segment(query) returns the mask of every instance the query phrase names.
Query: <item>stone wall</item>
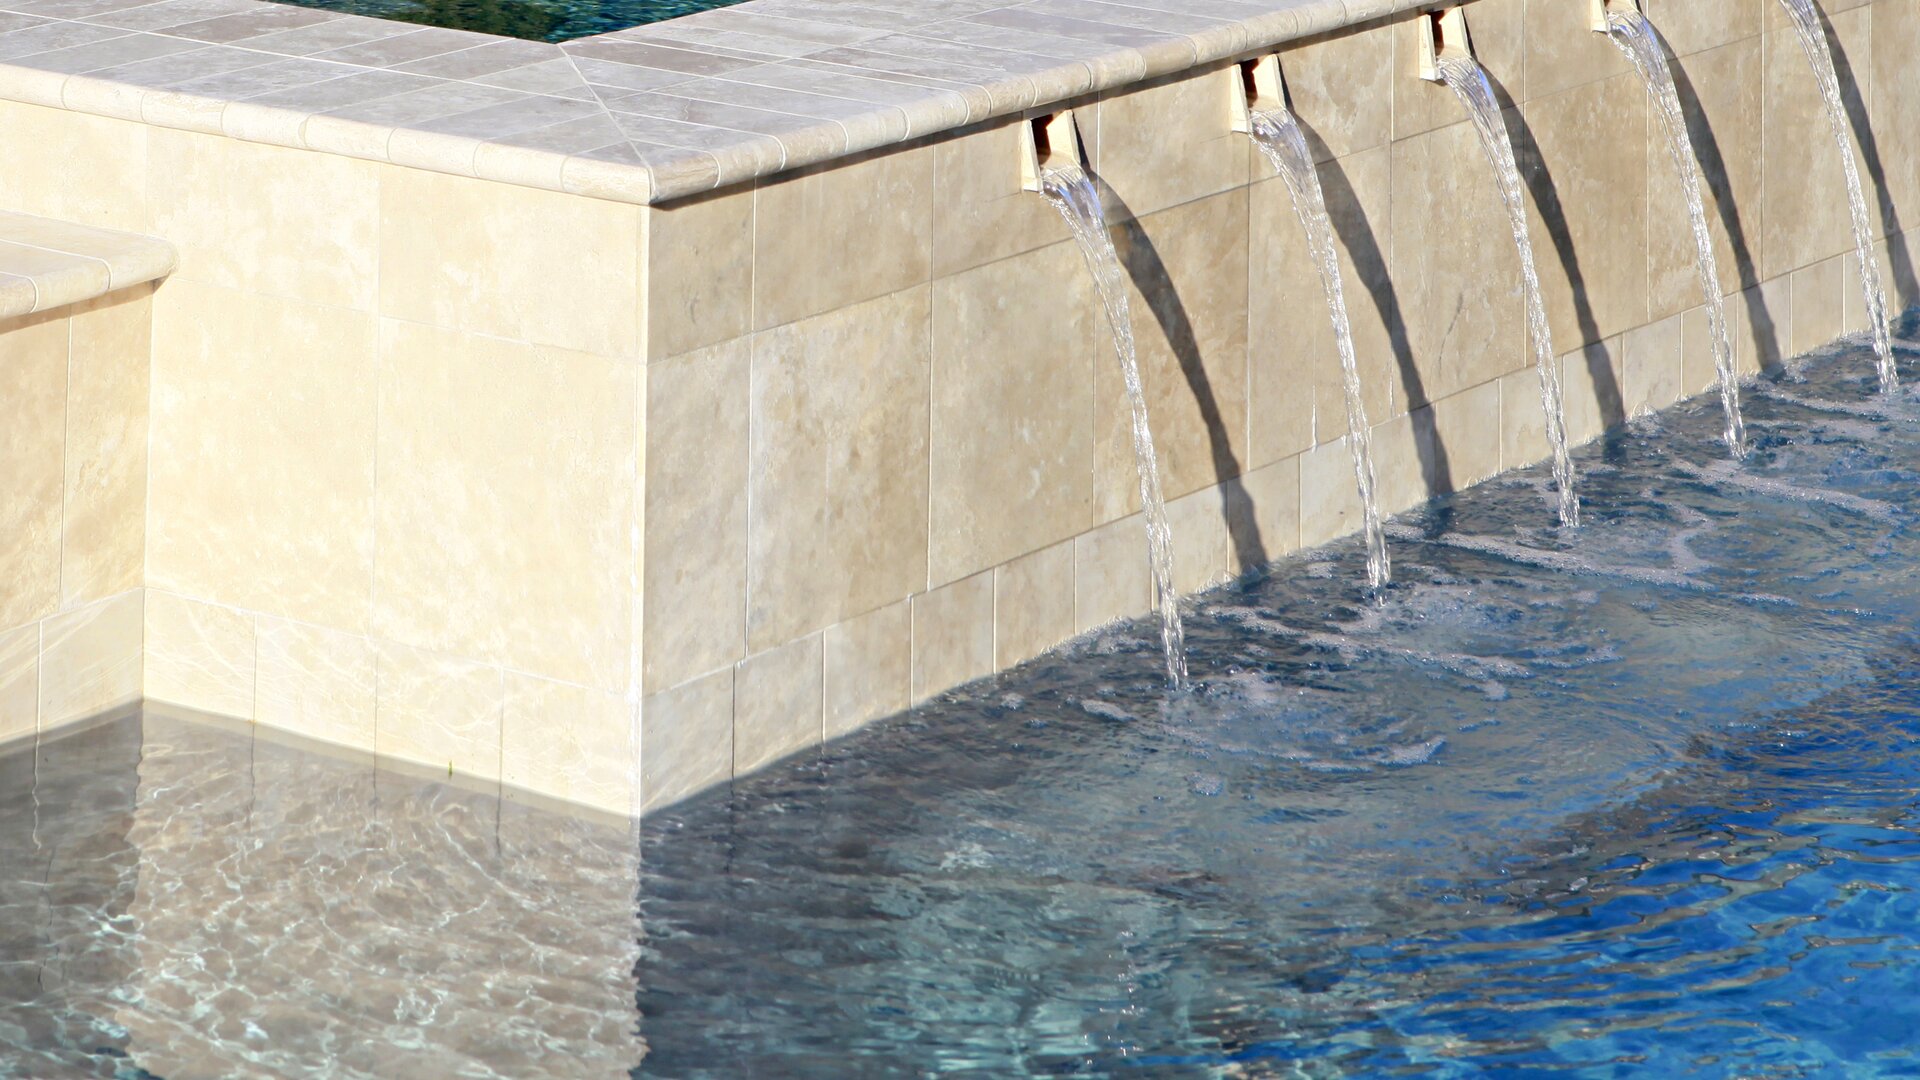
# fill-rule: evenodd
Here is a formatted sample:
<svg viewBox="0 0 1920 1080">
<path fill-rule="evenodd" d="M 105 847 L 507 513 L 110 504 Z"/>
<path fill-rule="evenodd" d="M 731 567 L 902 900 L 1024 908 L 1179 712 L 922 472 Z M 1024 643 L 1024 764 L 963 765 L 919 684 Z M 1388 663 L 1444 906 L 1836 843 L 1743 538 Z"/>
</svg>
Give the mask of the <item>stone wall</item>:
<svg viewBox="0 0 1920 1080">
<path fill-rule="evenodd" d="M 0 538 L 0 744 L 129 704 L 141 697 L 142 583 L 148 432 L 148 363 L 152 286 L 142 285 L 79 304 L 0 321 Z"/>
<path fill-rule="evenodd" d="M 28 162 L 59 146 L 63 168 L 0 170 L 0 207 L 162 236 L 180 249 L 179 269 L 153 294 L 148 395 L 123 411 L 148 423 L 137 574 L 0 619 L 0 659 L 0 719 L 22 683 L 16 658 L 84 622 L 139 655 L 137 690 L 152 698 L 600 807 L 657 806 L 837 735 L 1149 605 L 1123 393 L 1094 295 L 1064 226 L 1039 197 L 1018 190 L 1017 117 L 671 204 L 645 207 L 46 106 L 0 101 L 0 148 Z M 1077 113 L 1135 289 L 1134 315 L 1185 591 L 1350 531 L 1358 524 L 1330 329 L 1285 188 L 1227 119 L 1231 69 L 1216 65 L 1069 104 Z M 1340 241 L 1384 500 L 1392 510 L 1540 459 L 1546 451 L 1507 224 L 1472 132 L 1447 90 L 1413 78 L 1414 19 L 1396 16 L 1281 50 L 1296 108 L 1317 150 Z M 1638 78 L 1568 0 L 1471 0 L 1467 16 L 1518 143 L 1576 438 L 1707 388 L 1713 375 L 1678 182 Z M 1711 211 L 1741 364 L 1749 372 L 1862 327 L 1841 177 L 1810 72 L 1775 0 L 1647 0 L 1672 49 L 1716 204 Z M 1904 119 L 1920 108 L 1920 9 L 1910 0 L 1823 0 L 1842 51 L 1888 276 L 1902 306 L 1920 299 L 1900 212 L 1920 213 L 1920 137 Z M 642 791 L 630 787 L 637 720 Z"/>
<path fill-rule="evenodd" d="M 1018 190 L 1016 119 L 650 212 L 644 723 L 646 798 L 654 804 L 836 735 L 1150 604 L 1124 392 L 1099 309 L 1066 230 L 1041 198 Z M 1181 590 L 1193 590 L 1358 528 L 1333 336 L 1288 194 L 1246 137 L 1228 131 L 1231 68 L 1216 67 L 1073 103 L 1134 286 L 1133 317 L 1170 506 Z M 1413 77 L 1419 20 L 1401 17 L 1280 50 L 1296 112 L 1310 134 L 1339 236 L 1384 505 L 1392 511 L 1542 459 L 1547 452 L 1508 223 L 1473 131 L 1448 89 Z M 1530 194 L 1532 227 L 1575 440 L 1712 386 L 1714 373 L 1678 174 L 1638 76 L 1576 2 L 1479 0 L 1466 8 L 1477 51 L 1503 101 Z M 1841 171 L 1810 69 L 1774 0 L 1651 0 L 1646 6 L 1678 55 L 1677 76 L 1706 165 L 1713 226 L 1740 366 L 1750 372 L 1864 327 Z M 1884 237 L 1879 255 L 1903 306 L 1920 298 L 1896 208 L 1920 212 L 1910 112 L 1920 107 L 1920 6 L 1827 1 Z"/>
</svg>

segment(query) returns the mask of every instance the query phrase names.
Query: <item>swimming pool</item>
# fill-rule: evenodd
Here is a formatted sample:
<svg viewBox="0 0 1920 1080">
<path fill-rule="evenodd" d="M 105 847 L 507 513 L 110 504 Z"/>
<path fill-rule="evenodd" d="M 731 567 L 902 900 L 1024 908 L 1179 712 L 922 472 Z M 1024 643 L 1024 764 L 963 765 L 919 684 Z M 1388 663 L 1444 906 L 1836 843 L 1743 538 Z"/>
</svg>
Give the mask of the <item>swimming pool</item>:
<svg viewBox="0 0 1920 1080">
<path fill-rule="evenodd" d="M 1152 624 L 1125 624 L 746 780 L 622 828 L 225 729 L 154 716 L 125 718 L 0 759 L 0 1072 L 39 1076 L 335 1075 L 748 1076 L 1912 1076 L 1920 915 L 1920 640 L 1920 547 L 1909 525 L 1920 466 L 1920 397 L 1877 399 L 1870 355 L 1854 343 L 1760 384 L 1748 399 L 1749 459 L 1727 464 L 1711 399 L 1641 420 L 1583 451 L 1585 526 L 1558 530 L 1543 469 L 1502 477 L 1396 522 L 1396 585 L 1368 598 L 1357 541 L 1309 553 L 1191 603 L 1188 626 L 1195 690 L 1169 697 Z"/>
<path fill-rule="evenodd" d="M 737 4 L 744 0 L 276 0 L 305 7 L 538 41 L 557 42 L 615 31 Z"/>
</svg>

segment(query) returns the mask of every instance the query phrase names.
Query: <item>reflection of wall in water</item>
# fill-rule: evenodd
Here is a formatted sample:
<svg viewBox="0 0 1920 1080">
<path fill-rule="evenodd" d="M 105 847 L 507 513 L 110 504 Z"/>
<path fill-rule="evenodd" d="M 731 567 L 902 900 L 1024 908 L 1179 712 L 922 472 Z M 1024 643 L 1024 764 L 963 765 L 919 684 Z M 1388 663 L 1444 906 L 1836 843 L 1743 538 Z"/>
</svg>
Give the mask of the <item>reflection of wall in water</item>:
<svg viewBox="0 0 1920 1080">
<path fill-rule="evenodd" d="M 48 1078 L 94 1075 L 126 1052 L 126 1038 L 113 1025 L 114 997 L 138 972 L 138 956 L 120 933 L 133 897 L 138 861 L 131 839 L 141 746 L 141 724 L 136 716 L 93 727 L 36 747 L 28 742 L 0 756 L 0 1074 Z"/>
<path fill-rule="evenodd" d="M 274 743 L 149 713 L 31 748 L 0 757 L 0 1074 L 53 1078 L 118 1074 L 130 1065 L 161 1077 L 242 1075 L 626 1077 L 643 1056 L 635 1010 L 635 849 L 625 828 L 571 817 Z"/>
</svg>

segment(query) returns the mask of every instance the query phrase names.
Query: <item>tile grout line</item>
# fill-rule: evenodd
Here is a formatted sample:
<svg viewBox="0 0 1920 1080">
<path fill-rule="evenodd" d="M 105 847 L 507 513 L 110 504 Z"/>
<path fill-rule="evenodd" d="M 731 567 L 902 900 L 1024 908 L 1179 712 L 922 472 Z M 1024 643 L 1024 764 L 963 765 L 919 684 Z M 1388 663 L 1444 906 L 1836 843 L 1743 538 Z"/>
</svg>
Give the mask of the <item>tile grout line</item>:
<svg viewBox="0 0 1920 1080">
<path fill-rule="evenodd" d="M 61 495 L 60 552 L 56 577 L 56 612 L 65 610 L 67 596 L 68 504 L 71 493 L 68 488 L 72 453 L 72 426 L 74 379 L 74 314 L 70 313 L 65 318 L 65 383 L 62 396 Z"/>
</svg>

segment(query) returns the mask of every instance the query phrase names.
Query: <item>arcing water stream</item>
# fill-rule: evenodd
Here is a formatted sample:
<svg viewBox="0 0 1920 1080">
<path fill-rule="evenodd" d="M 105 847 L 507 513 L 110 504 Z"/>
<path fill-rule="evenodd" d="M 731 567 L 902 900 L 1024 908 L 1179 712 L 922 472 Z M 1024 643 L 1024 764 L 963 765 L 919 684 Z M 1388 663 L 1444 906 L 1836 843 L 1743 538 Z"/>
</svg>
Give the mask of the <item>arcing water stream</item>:
<svg viewBox="0 0 1920 1080">
<path fill-rule="evenodd" d="M 1725 425 L 1723 439 L 1736 458 L 1745 454 L 1745 435 L 1737 380 L 1713 243 L 1705 214 L 1700 173 L 1688 136 L 1685 119 L 1665 53 L 1649 22 L 1639 12 L 1608 11 L 1609 38 L 1630 58 L 1639 73 L 1654 104 L 1668 138 L 1670 151 L 1685 194 L 1697 251 L 1697 264 L 1708 316 Z"/>
<path fill-rule="evenodd" d="M 1561 384 L 1532 247 L 1521 181 L 1500 107 L 1480 65 L 1469 56 L 1440 57 L 1438 64 L 1441 78 L 1467 108 L 1486 155 L 1493 168 L 1501 196 L 1509 215 L 1513 237 L 1521 262 L 1529 330 L 1540 378 L 1547 436 L 1551 447 L 1561 524 L 1578 526 L 1579 510 L 1574 471 L 1568 449 Z"/>
<path fill-rule="evenodd" d="M 1849 197 L 1851 217 L 1866 304 L 1872 332 L 1882 393 L 1892 394 L 1898 386 L 1886 296 L 1873 250 L 1873 238 L 1834 62 L 1818 12 L 1810 0 L 1780 0 L 1789 15 L 1821 90 L 1830 125 L 1840 153 Z"/>
<path fill-rule="evenodd" d="M 1284 109 L 1256 111 L 1251 118 L 1251 132 L 1256 144 L 1284 179 L 1304 230 L 1311 257 L 1325 293 L 1341 367 L 1350 447 L 1362 509 L 1369 584 L 1377 590 L 1390 581 L 1391 566 L 1382 531 L 1368 424 L 1330 218 L 1314 163 L 1296 119 Z"/>
<path fill-rule="evenodd" d="M 1176 688 L 1185 684 L 1187 674 L 1182 627 L 1177 605 L 1178 596 L 1173 577 L 1172 543 L 1133 333 L 1126 276 L 1107 231 L 1104 208 L 1092 178 L 1078 165 L 1046 169 L 1042 177 L 1043 193 L 1066 221 L 1080 247 L 1108 317 L 1131 408 L 1131 427 L 1147 534 L 1155 603 L 1161 616 L 1162 638 L 1169 678 Z"/>
</svg>

